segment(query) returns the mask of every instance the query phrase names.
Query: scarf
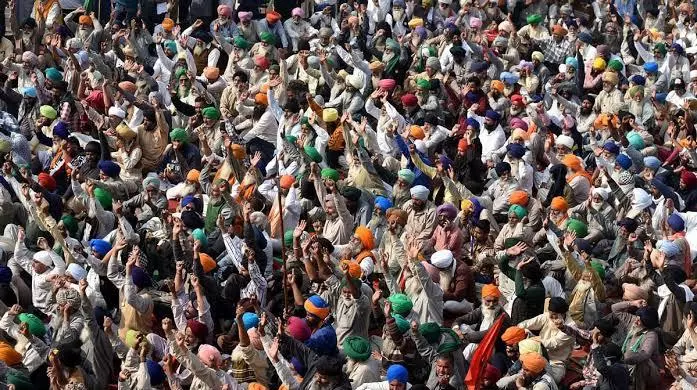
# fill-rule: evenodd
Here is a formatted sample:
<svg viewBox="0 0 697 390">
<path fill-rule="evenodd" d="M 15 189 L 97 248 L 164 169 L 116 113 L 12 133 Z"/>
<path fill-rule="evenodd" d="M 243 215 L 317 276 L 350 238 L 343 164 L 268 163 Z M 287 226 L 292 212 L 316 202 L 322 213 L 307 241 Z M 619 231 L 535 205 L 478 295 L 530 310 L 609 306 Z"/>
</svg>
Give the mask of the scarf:
<svg viewBox="0 0 697 390">
<path fill-rule="evenodd" d="M 672 295 L 671 291 L 668 288 L 664 283 L 663 285 L 659 286 L 657 290 L 658 295 L 661 299 L 658 309 L 659 316 L 659 320 L 662 319 L 664 313 L 669 299 Z M 692 301 L 694 295 L 690 289 L 684 284 L 678 284 L 684 290 L 686 297 L 686 301 L 688 302 Z"/>
</svg>

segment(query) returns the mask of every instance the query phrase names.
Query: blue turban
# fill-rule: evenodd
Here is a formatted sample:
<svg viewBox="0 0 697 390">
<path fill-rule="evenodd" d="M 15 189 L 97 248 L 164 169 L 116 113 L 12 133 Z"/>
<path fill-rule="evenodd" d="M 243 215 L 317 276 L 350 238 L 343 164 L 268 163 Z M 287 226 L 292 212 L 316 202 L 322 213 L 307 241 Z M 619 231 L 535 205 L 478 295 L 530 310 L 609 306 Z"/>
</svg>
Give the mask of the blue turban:
<svg viewBox="0 0 697 390">
<path fill-rule="evenodd" d="M 321 328 L 314 333 L 312 335 L 309 340 L 306 341 L 306 346 L 313 350 L 316 354 L 323 356 L 336 356 L 338 353 L 336 332 L 330 324 Z"/>
<path fill-rule="evenodd" d="M 677 53 L 680 55 L 685 55 L 685 51 L 683 47 L 679 44 L 677 43 L 673 43 L 671 46 L 672 49 Z"/>
<path fill-rule="evenodd" d="M 495 169 L 497 176 L 500 176 L 505 173 L 509 173 L 511 172 L 511 168 L 510 164 L 504 161 L 505 162 L 500 162 L 496 164 Z"/>
<path fill-rule="evenodd" d="M 120 174 L 121 168 L 119 165 L 110 160 L 103 160 L 99 162 L 98 167 L 102 172 L 109 177 L 113 178 L 118 176 Z"/>
<path fill-rule="evenodd" d="M 603 149 L 609 152 L 610 153 L 617 155 L 620 153 L 620 149 L 618 145 L 614 142 L 612 141 L 608 141 L 603 145 Z"/>
<path fill-rule="evenodd" d="M 640 75 L 635 75 L 631 77 L 630 81 L 637 85 L 644 86 L 645 86 L 646 81 L 645 77 L 644 77 Z"/>
<path fill-rule="evenodd" d="M 439 157 L 439 161 L 443 168 L 445 170 L 449 169 L 452 163 L 452 162 L 445 154 L 441 154 Z"/>
<path fill-rule="evenodd" d="M 655 99 L 660 103 L 664 103 L 666 102 L 667 94 L 668 93 L 657 93 Z"/>
<path fill-rule="evenodd" d="M 504 83 L 509 84 L 514 84 L 518 82 L 520 77 L 510 72 L 503 72 L 500 74 L 500 78 Z"/>
<path fill-rule="evenodd" d="M 579 64 L 577 58 L 573 57 L 567 57 L 565 61 L 566 66 L 568 66 L 573 67 L 576 71 L 578 68 Z"/>
<path fill-rule="evenodd" d="M 683 231 L 685 228 L 685 223 L 682 217 L 675 213 L 673 213 L 668 217 L 667 222 L 668 224 L 671 229 L 677 232 Z"/>
<path fill-rule="evenodd" d="M 19 92 L 23 95 L 26 96 L 34 98 L 38 97 L 37 96 L 37 92 L 35 87 L 23 87 L 25 88 L 21 88 Z"/>
<path fill-rule="evenodd" d="M 393 206 L 392 202 L 387 198 L 381 196 L 377 196 L 375 200 L 375 207 L 376 207 L 380 209 L 384 212 L 385 212 L 390 208 Z"/>
<path fill-rule="evenodd" d="M 648 156 L 643 158 L 643 165 L 655 171 L 656 170 L 660 167 L 661 163 L 659 159 L 654 156 Z"/>
<path fill-rule="evenodd" d="M 624 169 L 627 170 L 632 166 L 632 162 L 630 158 L 625 154 L 619 154 L 616 158 L 615 163 Z"/>
<path fill-rule="evenodd" d="M 655 62 L 646 62 L 643 67 L 645 72 L 650 73 L 657 73 L 658 71 L 658 64 Z"/>
<path fill-rule="evenodd" d="M 473 118 L 467 118 L 466 123 L 467 126 L 471 126 L 472 127 L 476 130 L 479 130 L 480 128 L 480 123 L 476 120 Z"/>
<path fill-rule="evenodd" d="M 186 195 L 181 201 L 181 206 L 184 207 L 185 207 L 190 204 L 194 203 L 194 196 L 190 195 Z"/>
<path fill-rule="evenodd" d="M 582 32 L 578 34 L 578 39 L 583 42 L 587 44 L 591 44 L 592 42 L 592 37 L 589 33 L 583 32 Z"/>
<path fill-rule="evenodd" d="M 242 319 L 245 330 L 249 330 L 249 329 L 257 327 L 260 321 L 260 320 L 257 314 L 248 312 L 244 312 Z"/>
<path fill-rule="evenodd" d="M 90 241 L 90 248 L 95 252 L 101 256 L 104 256 L 112 249 L 112 245 L 107 241 L 99 239 L 94 239 Z"/>
<path fill-rule="evenodd" d="M 518 159 L 522 158 L 525 154 L 525 147 L 522 145 L 518 143 L 511 143 L 507 145 L 507 151 L 510 155 L 511 156 L 517 159 Z"/>
<path fill-rule="evenodd" d="M 659 240 L 656 244 L 656 248 L 660 251 L 664 253 L 668 257 L 673 257 L 677 255 L 680 251 L 680 249 L 677 244 L 671 241 L 665 240 Z"/>
<path fill-rule="evenodd" d="M 150 386 L 156 387 L 165 382 L 166 376 L 165 372 L 160 364 L 150 359 L 146 359 L 146 363 L 148 375 L 150 378 Z"/>
<path fill-rule="evenodd" d="M 398 383 L 405 384 L 408 382 L 408 373 L 407 369 L 403 366 L 399 364 L 392 364 L 387 370 L 386 375 L 388 384 L 396 380 Z"/>
<path fill-rule="evenodd" d="M 134 285 L 139 288 L 143 288 L 151 286 L 152 281 L 146 271 L 139 267 L 133 267 L 131 273 L 131 277 Z"/>
<path fill-rule="evenodd" d="M 58 137 L 62 139 L 67 139 L 70 135 L 70 133 L 68 127 L 66 123 L 62 121 L 58 121 L 58 123 L 54 126 L 53 131 L 53 135 Z"/>
<path fill-rule="evenodd" d="M 660 322 L 659 321 L 659 316 L 657 311 L 658 310 L 652 307 L 646 306 L 637 310 L 635 314 L 638 316 L 643 326 L 648 329 L 653 329 L 659 326 Z"/>
<path fill-rule="evenodd" d="M 488 69 L 490 64 L 485 61 L 479 61 L 471 64 L 470 69 L 473 73 L 479 73 L 484 71 Z"/>
<path fill-rule="evenodd" d="M 490 109 L 486 111 L 485 116 L 487 118 L 497 121 L 500 119 L 500 114 L 499 114 L 495 111 Z"/>
<path fill-rule="evenodd" d="M 12 270 L 8 267 L 4 265 L 0 265 L 0 283 L 10 283 L 12 279 Z"/>
</svg>

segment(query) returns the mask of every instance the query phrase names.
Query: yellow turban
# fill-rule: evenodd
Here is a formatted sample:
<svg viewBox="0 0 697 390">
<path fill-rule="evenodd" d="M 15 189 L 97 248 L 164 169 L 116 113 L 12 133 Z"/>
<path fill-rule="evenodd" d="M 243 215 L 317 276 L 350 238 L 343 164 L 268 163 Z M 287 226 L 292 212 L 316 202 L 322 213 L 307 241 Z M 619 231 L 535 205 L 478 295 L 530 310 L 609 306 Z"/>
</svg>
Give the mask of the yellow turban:
<svg viewBox="0 0 697 390">
<path fill-rule="evenodd" d="M 607 66 L 606 62 L 603 58 L 599 57 L 596 57 L 593 62 L 592 65 L 592 69 L 603 71 L 606 67 Z"/>
<path fill-rule="evenodd" d="M 412 18 L 408 23 L 409 28 L 413 30 L 414 29 L 417 27 L 425 25 L 424 24 L 424 22 L 422 18 Z"/>
</svg>

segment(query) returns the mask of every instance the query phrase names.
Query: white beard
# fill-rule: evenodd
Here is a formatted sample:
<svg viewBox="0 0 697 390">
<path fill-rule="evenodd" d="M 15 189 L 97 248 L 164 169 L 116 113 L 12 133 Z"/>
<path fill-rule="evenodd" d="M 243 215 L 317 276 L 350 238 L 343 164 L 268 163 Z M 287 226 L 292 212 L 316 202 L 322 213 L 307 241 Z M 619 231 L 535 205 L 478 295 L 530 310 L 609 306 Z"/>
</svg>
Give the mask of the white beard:
<svg viewBox="0 0 697 390">
<path fill-rule="evenodd" d="M 450 269 L 449 269 L 445 271 L 440 271 L 440 286 L 443 291 L 448 291 L 453 277 L 451 274 Z"/>
<path fill-rule="evenodd" d="M 78 29 L 75 35 L 75 37 L 80 39 L 84 42 L 91 33 L 92 31 L 92 29 L 85 29 L 87 30 Z"/>
<path fill-rule="evenodd" d="M 404 10 L 400 10 L 400 11 L 393 10 L 393 17 L 395 21 L 401 21 L 404 15 Z"/>
</svg>

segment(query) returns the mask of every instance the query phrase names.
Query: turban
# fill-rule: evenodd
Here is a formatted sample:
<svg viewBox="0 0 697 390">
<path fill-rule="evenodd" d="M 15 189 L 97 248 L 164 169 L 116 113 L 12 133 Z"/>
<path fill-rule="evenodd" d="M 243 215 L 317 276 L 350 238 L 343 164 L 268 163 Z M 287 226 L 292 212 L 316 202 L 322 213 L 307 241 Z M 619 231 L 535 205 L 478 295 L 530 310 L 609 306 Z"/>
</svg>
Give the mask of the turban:
<svg viewBox="0 0 697 390">
<path fill-rule="evenodd" d="M 257 327 L 260 321 L 260 320 L 257 314 L 248 312 L 245 312 L 242 317 L 243 325 L 245 330 L 249 330 L 249 329 Z"/>
<path fill-rule="evenodd" d="M 167 31 L 171 31 L 173 28 L 175 24 L 173 20 L 170 18 L 165 18 L 162 22 L 161 24 L 164 30 Z"/>
<path fill-rule="evenodd" d="M 535 353 L 542 354 L 542 347 L 539 341 L 533 339 L 527 338 L 519 342 L 518 347 L 519 345 L 519 351 L 520 355 L 531 353 Z"/>
<path fill-rule="evenodd" d="M 579 65 L 578 62 L 578 60 L 574 57 L 567 57 L 565 61 L 565 65 L 568 67 L 572 67 L 575 70 L 577 70 Z"/>
<path fill-rule="evenodd" d="M 396 219 L 399 224 L 403 226 L 406 225 L 407 221 L 407 212 L 404 210 L 397 208 L 389 208 L 386 214 L 388 221 L 391 220 Z"/>
<path fill-rule="evenodd" d="M 123 123 L 121 123 L 115 129 L 119 137 L 124 138 L 122 139 L 130 140 L 136 137 L 136 132 L 131 129 L 127 124 Z"/>
<path fill-rule="evenodd" d="M 44 105 L 39 108 L 40 115 L 50 120 L 52 120 L 56 119 L 57 115 L 57 114 L 56 110 L 52 107 L 48 105 Z"/>
<path fill-rule="evenodd" d="M 646 156 L 648 157 L 644 157 L 643 162 L 645 167 L 649 168 L 655 171 L 656 170 L 660 167 L 661 163 L 661 161 L 657 158 L 653 156 Z"/>
<path fill-rule="evenodd" d="M 220 74 L 220 72 L 219 68 L 215 67 L 205 67 L 203 71 L 203 74 L 207 80 L 217 80 Z"/>
<path fill-rule="evenodd" d="M 604 266 L 599 262 L 595 260 L 591 260 L 591 266 L 596 273 L 597 273 L 601 280 L 605 279 L 606 272 Z M 591 245 L 586 242 L 587 246 L 586 250 L 581 250 L 587 253 L 590 253 L 590 246 Z M 580 247 L 579 248 L 581 251 Z"/>
<path fill-rule="evenodd" d="M 552 33 L 555 34 L 564 36 L 566 35 L 568 31 L 558 24 L 557 24 L 552 27 Z"/>
<path fill-rule="evenodd" d="M 493 80 L 490 86 L 492 90 L 495 90 L 501 93 L 503 92 L 505 87 L 502 81 L 498 80 Z"/>
<path fill-rule="evenodd" d="M 80 293 L 76 289 L 70 288 L 61 288 L 56 294 L 56 301 L 59 306 L 68 305 L 75 310 L 79 309 L 81 301 Z"/>
<path fill-rule="evenodd" d="M 188 142 L 188 135 L 185 129 L 181 128 L 176 128 L 171 131 L 169 135 L 172 141 L 176 141 L 184 143 Z"/>
<path fill-rule="evenodd" d="M 500 23 L 499 24 L 497 30 L 500 31 L 506 31 L 510 33 L 512 33 L 514 32 L 514 28 L 513 24 L 509 21 L 507 20 L 505 20 Z"/>
<path fill-rule="evenodd" d="M 8 267 L 4 265 L 0 265 L 0 283 L 10 283 L 12 279 L 13 274 L 11 268 Z"/>
<path fill-rule="evenodd" d="M 280 187 L 283 189 L 290 189 L 291 186 L 295 183 L 295 179 L 293 176 L 287 175 L 282 175 L 280 178 L 279 183 L 280 181 Z"/>
<path fill-rule="evenodd" d="M 37 92 L 35 87 L 24 87 L 19 90 L 20 93 L 24 96 L 35 98 L 37 97 Z"/>
<path fill-rule="evenodd" d="M 568 210 L 569 206 L 568 202 L 566 200 L 563 196 L 558 196 L 553 198 L 551 202 L 550 207 L 552 210 L 558 210 L 564 212 Z"/>
<path fill-rule="evenodd" d="M 68 126 L 65 122 L 61 121 L 60 121 L 54 126 L 53 131 L 53 135 L 58 137 L 62 139 L 66 139 L 70 136 L 70 132 L 69 131 Z"/>
<path fill-rule="evenodd" d="M 269 24 L 273 24 L 279 21 L 281 17 L 281 16 L 278 12 L 274 11 L 270 11 L 266 13 L 266 19 Z"/>
<path fill-rule="evenodd" d="M 409 321 L 405 319 L 402 315 L 396 314 L 392 314 L 392 318 L 394 319 L 395 323 L 396 326 L 400 334 L 404 334 L 408 331 L 410 326 Z"/>
<path fill-rule="evenodd" d="M 393 294 L 388 297 L 388 300 L 391 304 L 392 312 L 398 314 L 402 315 L 406 317 L 413 308 L 413 304 L 407 295 L 399 293 L 397 294 Z"/>
<path fill-rule="evenodd" d="M 476 119 L 472 118 L 467 118 L 466 123 L 467 126 L 470 127 L 474 128 L 475 130 L 479 130 L 480 126 L 479 122 Z"/>
<path fill-rule="evenodd" d="M 259 56 L 254 57 L 254 64 L 264 70 L 268 69 L 270 65 L 269 61 L 266 57 L 262 55 L 257 55 Z"/>
<path fill-rule="evenodd" d="M 293 338 L 301 342 L 307 341 L 310 337 L 312 332 L 310 328 L 304 319 L 299 317 L 293 316 L 289 318 L 285 327 Z"/>
<path fill-rule="evenodd" d="M 430 190 L 424 186 L 422 185 L 413 186 L 410 190 L 411 197 L 419 200 L 426 201 L 430 192 Z"/>
<path fill-rule="evenodd" d="M 572 149 L 574 145 L 574 140 L 570 136 L 564 135 L 563 134 L 556 137 L 555 144 L 555 145 L 560 146 L 564 146 L 568 149 Z"/>
<path fill-rule="evenodd" d="M 607 82 L 613 85 L 617 85 L 619 79 L 617 74 L 613 72 L 607 72 L 607 71 L 603 74 L 602 78 L 603 82 Z"/>
<path fill-rule="evenodd" d="M 374 203 L 376 208 L 378 208 L 385 212 L 390 208 L 392 207 L 392 202 L 387 198 L 380 196 L 376 197 L 376 198 Z"/>
<path fill-rule="evenodd" d="M 152 281 L 146 271 L 139 267 L 134 267 L 131 274 L 132 280 L 134 285 L 140 289 L 148 287 L 151 285 Z"/>
<path fill-rule="evenodd" d="M 304 16 L 304 12 L 301 8 L 297 8 L 297 7 L 293 9 L 291 13 L 292 16 L 298 16 L 301 18 L 305 17 Z"/>
<path fill-rule="evenodd" d="M 448 249 L 445 249 L 434 252 L 431 256 L 430 260 L 432 265 L 440 269 L 445 269 L 449 268 L 452 264 L 454 260 L 454 256 L 452 252 Z"/>
<path fill-rule="evenodd" d="M 663 56 L 664 55 L 667 53 L 667 48 L 665 43 L 663 42 L 659 42 L 654 45 L 654 49 L 652 50 L 660 52 Z"/>
<path fill-rule="evenodd" d="M 255 94 L 254 100 L 255 102 L 255 104 L 266 106 L 268 105 L 268 98 L 267 94 L 259 92 L 260 93 Z"/>
<path fill-rule="evenodd" d="M 581 170 L 582 168 L 580 159 L 576 156 L 572 154 L 566 154 L 562 159 L 562 163 L 568 168 L 576 170 Z"/>
<path fill-rule="evenodd" d="M 359 279 L 362 275 L 362 270 L 359 263 L 355 261 L 349 260 L 343 260 L 339 263 L 342 267 L 346 265 L 348 270 L 348 274 L 353 278 L 355 279 Z"/>
<path fill-rule="evenodd" d="M 500 162 L 496 164 L 495 169 L 496 174 L 500 177 L 501 176 L 505 173 L 509 173 L 511 172 L 511 168 L 510 164 L 504 161 L 505 162 Z"/>
<path fill-rule="evenodd" d="M 507 47 L 509 43 L 509 39 L 499 35 L 494 39 L 493 44 L 495 46 L 500 46 Z"/>
<path fill-rule="evenodd" d="M 5 342 L 0 342 L 0 361 L 4 362 L 8 366 L 14 366 L 22 362 L 23 358 L 22 354 L 18 353 L 12 346 Z"/>
<path fill-rule="evenodd" d="M 128 81 L 123 81 L 119 83 L 118 82 L 118 87 L 123 90 L 132 94 L 136 94 L 137 89 L 136 85 L 132 82 Z"/>
<path fill-rule="evenodd" d="M 417 125 L 411 125 L 409 131 L 409 135 L 413 138 L 421 140 L 425 137 L 425 133 L 422 127 Z"/>
<path fill-rule="evenodd" d="M 336 332 L 332 326 L 324 326 L 316 331 L 305 344 L 316 353 L 319 355 L 323 355 L 334 356 L 338 353 Z"/>
<path fill-rule="evenodd" d="M 682 217 L 675 213 L 673 213 L 668 217 L 667 222 L 669 226 L 673 231 L 678 232 L 683 231 L 685 228 L 685 222 Z"/>
<path fill-rule="evenodd" d="M 642 94 L 644 93 L 644 89 L 643 87 L 639 85 L 636 85 L 628 89 L 629 96 L 632 98 L 634 98 L 640 94 Z"/>
<path fill-rule="evenodd" d="M 659 326 L 659 316 L 657 311 L 655 308 L 646 306 L 647 307 L 642 307 L 637 310 L 636 314 L 639 318 L 643 326 L 648 329 L 653 329 Z"/>
<path fill-rule="evenodd" d="M 396 81 L 393 79 L 383 79 L 378 82 L 378 87 L 384 89 L 382 90 L 391 91 L 396 87 Z"/>
<path fill-rule="evenodd" d="M 648 299 L 648 292 L 642 288 L 634 284 L 624 283 L 622 286 L 624 292 L 623 295 L 624 299 L 629 300 Z"/>
<path fill-rule="evenodd" d="M 337 170 L 330 168 L 323 168 L 321 171 L 321 178 L 323 179 L 327 179 L 335 181 L 339 181 L 339 174 Z"/>
<path fill-rule="evenodd" d="M 457 151 L 459 152 L 463 152 L 463 153 L 467 150 L 468 144 L 466 139 L 464 138 L 463 138 L 458 141 Z"/>
<path fill-rule="evenodd" d="M 217 108 L 213 107 L 206 107 L 201 112 L 203 117 L 208 119 L 217 120 L 220 118 L 221 114 L 219 110 Z"/>
<path fill-rule="evenodd" d="M 445 215 L 447 219 L 452 220 L 450 221 L 454 220 L 457 215 L 457 210 L 454 205 L 453 205 L 449 203 L 445 203 L 437 207 L 437 215 L 441 215 L 441 214 Z"/>
<path fill-rule="evenodd" d="M 485 112 L 485 117 L 494 121 L 499 121 L 500 119 L 500 114 L 499 114 L 495 111 L 490 109 Z"/>
<path fill-rule="evenodd" d="M 623 66 L 622 62 L 616 59 L 612 59 L 607 63 L 607 67 L 617 72 L 619 72 L 622 70 Z"/>
<path fill-rule="evenodd" d="M 405 168 L 398 171 L 398 178 L 403 180 L 409 184 L 412 184 L 415 179 L 415 175 L 413 171 L 410 170 Z"/>
<path fill-rule="evenodd" d="M 332 122 L 336 122 L 338 119 L 338 111 L 334 108 L 325 108 L 322 113 L 322 117 L 323 121 L 328 123 Z"/>
<path fill-rule="evenodd" d="M 309 157 L 311 161 L 318 163 L 322 162 L 322 157 L 315 147 L 314 146 L 306 145 L 305 147 L 304 145 L 304 150 L 305 154 Z"/>
<path fill-rule="evenodd" d="M 633 174 L 628 171 L 625 170 L 620 173 L 619 178 L 617 181 L 619 185 L 627 185 L 634 184 L 635 180 Z"/>
<path fill-rule="evenodd" d="M 693 172 L 685 170 L 683 170 L 680 175 L 680 179 L 684 182 L 686 189 L 690 190 L 697 186 L 697 177 Z"/>
<path fill-rule="evenodd" d="M 41 250 L 43 251 L 36 252 L 33 256 L 33 260 L 38 262 L 48 267 L 53 266 L 54 262 L 54 260 L 57 256 L 54 252 L 45 250 Z"/>
<path fill-rule="evenodd" d="M 441 329 L 439 324 L 432 322 L 424 323 L 419 326 L 419 332 L 428 342 L 432 344 L 438 342 L 440 334 Z"/>
<path fill-rule="evenodd" d="M 578 39 L 582 42 L 586 43 L 587 44 L 591 44 L 593 39 L 590 33 L 582 32 L 578 34 Z"/>
<path fill-rule="evenodd" d="M 221 359 L 221 354 L 219 350 L 213 346 L 207 344 L 203 344 L 199 346 L 197 355 L 201 362 L 208 366 L 216 366 L 220 363 Z"/>
<path fill-rule="evenodd" d="M 124 340 L 124 344 L 130 348 L 135 348 L 136 345 L 139 337 L 143 334 L 142 333 L 136 330 L 132 329 L 128 329 L 125 335 Z"/>
<path fill-rule="evenodd" d="M 355 230 L 354 236 L 358 238 L 362 245 L 364 250 L 372 250 L 375 245 L 374 238 L 371 230 L 364 226 L 358 226 Z"/>
<path fill-rule="evenodd" d="M 645 72 L 648 73 L 657 73 L 658 71 L 658 64 L 655 62 L 646 62 L 643 67 Z"/>
<path fill-rule="evenodd" d="M 208 335 L 208 329 L 205 324 L 194 319 L 191 319 L 187 321 L 186 327 L 190 329 L 193 336 L 200 340 L 205 340 Z"/>
<path fill-rule="evenodd" d="M 330 311 L 330 307 L 324 299 L 317 295 L 313 295 L 306 299 L 304 306 L 306 312 L 315 316 L 323 320 L 329 315 Z"/>
<path fill-rule="evenodd" d="M 28 51 L 25 51 L 22 55 L 22 60 L 23 62 L 27 62 L 33 65 L 37 65 L 38 59 L 37 55 L 32 52 Z"/>
<path fill-rule="evenodd" d="M 501 372 L 498 368 L 491 364 L 487 363 L 486 368 L 485 367 L 483 378 L 489 381 L 494 383 L 498 381 L 501 377 Z"/>
<path fill-rule="evenodd" d="M 186 177 L 186 181 L 197 182 L 199 181 L 200 175 L 200 171 L 195 169 L 191 169 L 187 174 Z"/>
<path fill-rule="evenodd" d="M 588 228 L 586 224 L 580 220 L 574 219 L 568 219 L 566 227 L 567 231 L 575 232 L 577 236 L 581 238 L 587 236 L 588 232 Z"/>
<path fill-rule="evenodd" d="M 113 178 L 117 177 L 120 174 L 121 168 L 118 164 L 110 160 L 103 160 L 98 163 L 99 170 L 103 172 L 107 176 Z"/>
<path fill-rule="evenodd" d="M 386 376 L 388 384 L 395 381 L 401 384 L 407 384 L 409 374 L 406 368 L 399 364 L 393 364 L 387 369 Z"/>
<path fill-rule="evenodd" d="M 115 106 L 108 108 L 108 115 L 110 116 L 114 116 L 123 119 L 126 117 L 126 112 L 120 108 L 116 106 Z"/>
<path fill-rule="evenodd" d="M 418 103 L 416 96 L 410 93 L 406 93 L 408 94 L 404 94 L 401 98 L 402 105 L 405 107 L 412 107 L 417 105 Z"/>
<path fill-rule="evenodd" d="M 664 240 L 659 240 L 656 245 L 657 250 L 663 252 L 666 256 L 670 258 L 675 256 L 680 252 L 680 248 L 674 243 L 670 241 Z"/>
<path fill-rule="evenodd" d="M 417 27 L 423 26 L 424 24 L 424 22 L 422 18 L 413 18 L 408 22 L 408 26 L 410 29 L 414 29 Z"/>
<path fill-rule="evenodd" d="M 592 65 L 592 69 L 602 71 L 604 71 L 607 65 L 605 60 L 601 57 L 596 57 L 593 61 Z"/>
<path fill-rule="evenodd" d="M 526 338 L 526 333 L 524 329 L 517 326 L 508 327 L 501 337 L 502 341 L 507 345 L 515 345 Z"/>
<path fill-rule="evenodd" d="M 101 256 L 105 255 L 112 249 L 112 245 L 107 241 L 100 239 L 94 239 L 90 241 L 90 246 L 91 250 Z"/>
<path fill-rule="evenodd" d="M 626 134 L 626 137 L 630 144 L 637 150 L 642 149 L 645 147 L 645 143 L 643 139 L 640 134 L 634 131 L 631 131 Z"/>
<path fill-rule="evenodd" d="M 630 157 L 625 154 L 619 154 L 616 158 L 615 163 L 622 168 L 626 170 L 627 170 L 632 166 L 632 162 L 630 158 Z"/>
<path fill-rule="evenodd" d="M 418 78 L 420 79 L 417 79 L 416 84 L 417 87 L 426 90 L 430 90 L 431 86 L 431 84 L 430 80 L 422 78 Z"/>
<path fill-rule="evenodd" d="M 545 368 L 547 363 L 543 356 L 538 353 L 534 352 L 530 352 L 520 356 L 520 360 L 523 368 L 535 374 L 541 373 Z"/>
<path fill-rule="evenodd" d="M 434 283 L 439 283 L 440 281 L 440 270 L 431 264 L 425 261 L 420 262 L 424 267 L 426 271 L 429 275 L 431 279 Z"/>
<path fill-rule="evenodd" d="M 233 38 L 233 45 L 239 48 L 243 49 L 247 49 L 250 47 L 250 43 L 241 36 L 238 35 Z"/>
<path fill-rule="evenodd" d="M 251 20 L 253 15 L 252 12 L 245 12 L 242 11 L 238 12 L 238 17 L 240 20 L 241 21 L 249 21 Z"/>
<path fill-rule="evenodd" d="M 472 29 L 477 29 L 482 27 L 482 20 L 476 17 L 471 17 L 469 21 L 469 24 Z"/>
<path fill-rule="evenodd" d="M 371 354 L 371 347 L 370 343 L 366 338 L 358 336 L 347 336 L 342 343 L 342 346 L 345 354 L 350 358 L 356 361 L 365 361 L 369 359 Z"/>
<path fill-rule="evenodd" d="M 79 281 L 85 279 L 87 275 L 87 271 L 80 265 L 76 263 L 72 263 L 67 266 L 66 272 L 72 276 L 76 281 Z"/>
<path fill-rule="evenodd" d="M 200 253 L 199 256 L 199 260 L 203 269 L 204 273 L 207 273 L 211 271 L 216 268 L 217 265 L 214 259 L 209 255 L 205 253 Z"/>
<path fill-rule="evenodd" d="M 274 45 L 275 43 L 275 38 L 273 34 L 269 32 L 265 31 L 259 34 L 261 41 L 270 45 Z"/>
<path fill-rule="evenodd" d="M 510 127 L 515 129 L 513 133 L 513 138 L 516 138 L 516 134 L 520 135 L 520 138 L 527 140 L 529 139 L 529 135 L 527 133 L 528 125 L 525 121 L 520 118 L 514 117 L 509 122 Z M 522 98 L 520 95 L 515 95 L 510 99 L 513 100 L 517 96 L 521 99 L 522 104 Z M 519 129 L 523 132 L 518 131 Z"/>
<path fill-rule="evenodd" d="M 531 58 L 533 61 L 536 60 L 539 62 L 543 62 L 544 60 L 544 54 L 538 51 L 535 51 L 531 53 Z"/>
<path fill-rule="evenodd" d="M 218 6 L 217 11 L 218 14 L 223 16 L 230 17 L 232 16 L 232 8 L 228 5 L 222 4 Z"/>
<path fill-rule="evenodd" d="M 567 312 L 569 307 L 567 301 L 560 297 L 554 297 L 550 299 L 548 306 L 548 311 L 556 313 L 563 314 Z"/>
<path fill-rule="evenodd" d="M 509 210 L 509 214 L 511 213 L 515 214 L 518 219 L 523 219 L 528 214 L 527 209 L 519 205 L 514 204 L 510 206 Z"/>
<path fill-rule="evenodd" d="M 50 80 L 53 81 L 61 81 L 63 80 L 63 76 L 59 70 L 55 68 L 49 68 L 45 70 L 46 77 Z"/>
<path fill-rule="evenodd" d="M 538 14 L 531 14 L 533 15 L 529 15 L 526 19 L 526 22 L 529 24 L 538 24 L 542 22 L 542 16 Z"/>
<path fill-rule="evenodd" d="M 150 386 L 156 387 L 163 383 L 166 379 L 166 375 L 162 366 L 157 362 L 148 358 L 146 361 L 146 366 L 149 378 L 150 378 Z"/>
<path fill-rule="evenodd" d="M 620 153 L 620 149 L 618 145 L 614 142 L 612 141 L 608 141 L 603 145 L 603 149 L 608 152 L 617 155 Z"/>
<path fill-rule="evenodd" d="M 52 192 L 53 191 L 57 188 L 57 184 L 55 180 L 52 176 L 47 173 L 43 172 L 41 172 L 38 176 L 38 182 L 40 186 L 47 190 Z"/>
<path fill-rule="evenodd" d="M 519 206 L 527 207 L 528 202 L 529 200 L 529 196 L 527 192 L 525 191 L 519 190 L 515 190 L 517 191 L 513 191 L 509 196 L 509 200 L 508 198 L 510 204 L 521 205 Z"/>
<path fill-rule="evenodd" d="M 482 290 L 481 294 L 482 298 L 491 297 L 497 298 L 501 297 L 501 293 L 496 285 L 492 284 L 487 284 L 482 287 Z"/>
<path fill-rule="evenodd" d="M 46 329 L 44 323 L 38 317 L 33 314 L 27 313 L 22 313 L 18 315 L 19 323 L 26 323 L 29 331 L 32 335 L 42 338 L 46 334 Z"/>
</svg>

